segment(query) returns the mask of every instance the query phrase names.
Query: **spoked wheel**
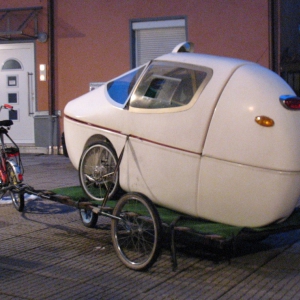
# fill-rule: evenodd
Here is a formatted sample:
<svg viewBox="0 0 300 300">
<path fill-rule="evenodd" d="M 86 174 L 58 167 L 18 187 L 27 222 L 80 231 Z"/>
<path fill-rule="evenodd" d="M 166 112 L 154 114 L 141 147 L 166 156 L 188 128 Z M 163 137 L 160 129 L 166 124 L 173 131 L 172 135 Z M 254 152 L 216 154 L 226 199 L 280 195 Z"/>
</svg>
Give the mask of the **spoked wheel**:
<svg viewBox="0 0 300 300">
<path fill-rule="evenodd" d="M 89 228 L 94 228 L 96 226 L 98 218 L 98 215 L 94 213 L 90 210 L 86 209 L 80 209 L 79 212 L 80 217 L 82 222 L 84 225 L 85 226 Z"/>
<path fill-rule="evenodd" d="M 94 200 L 101 201 L 105 196 L 108 191 L 110 198 L 115 193 L 118 188 L 118 171 L 114 173 L 117 162 L 117 156 L 113 148 L 108 144 L 103 142 L 99 142 L 99 143 L 92 145 L 85 150 L 82 155 L 79 166 L 79 176 L 81 185 L 83 189 L 87 196 Z"/>
<path fill-rule="evenodd" d="M 121 219 L 112 219 L 111 231 L 114 248 L 119 258 L 128 268 L 139 271 L 147 269 L 153 265 L 160 253 L 162 236 L 162 225 L 156 208 L 152 202 L 146 197 L 137 193 L 128 193 L 119 199 L 112 214 Z"/>
<path fill-rule="evenodd" d="M 22 212 L 24 208 L 24 194 L 23 192 L 9 191 L 12 201 L 13 204 L 17 211 Z M 8 162 L 6 165 L 9 182 L 10 185 L 15 185 L 18 183 L 16 175 L 12 167 Z"/>
</svg>

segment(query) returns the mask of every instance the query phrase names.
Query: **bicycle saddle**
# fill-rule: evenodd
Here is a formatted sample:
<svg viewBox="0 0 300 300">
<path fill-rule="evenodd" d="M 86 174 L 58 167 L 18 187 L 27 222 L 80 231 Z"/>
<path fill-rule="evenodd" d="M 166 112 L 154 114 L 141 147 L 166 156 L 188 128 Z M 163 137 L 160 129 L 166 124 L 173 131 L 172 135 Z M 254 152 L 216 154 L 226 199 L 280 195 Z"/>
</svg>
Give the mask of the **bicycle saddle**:
<svg viewBox="0 0 300 300">
<path fill-rule="evenodd" d="M 0 121 L 0 126 L 4 126 L 7 127 L 13 125 L 13 121 L 11 120 L 4 120 Z"/>
</svg>

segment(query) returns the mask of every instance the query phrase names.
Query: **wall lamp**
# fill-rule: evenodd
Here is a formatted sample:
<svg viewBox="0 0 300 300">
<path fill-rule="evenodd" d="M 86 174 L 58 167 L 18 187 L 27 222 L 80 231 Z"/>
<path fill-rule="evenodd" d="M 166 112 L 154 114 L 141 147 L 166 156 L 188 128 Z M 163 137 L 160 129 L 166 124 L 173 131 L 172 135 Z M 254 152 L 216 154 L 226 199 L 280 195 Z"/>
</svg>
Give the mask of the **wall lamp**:
<svg viewBox="0 0 300 300">
<path fill-rule="evenodd" d="M 46 71 L 46 64 L 41 64 L 39 65 L 40 77 L 40 81 L 45 81 L 47 80 Z"/>
</svg>

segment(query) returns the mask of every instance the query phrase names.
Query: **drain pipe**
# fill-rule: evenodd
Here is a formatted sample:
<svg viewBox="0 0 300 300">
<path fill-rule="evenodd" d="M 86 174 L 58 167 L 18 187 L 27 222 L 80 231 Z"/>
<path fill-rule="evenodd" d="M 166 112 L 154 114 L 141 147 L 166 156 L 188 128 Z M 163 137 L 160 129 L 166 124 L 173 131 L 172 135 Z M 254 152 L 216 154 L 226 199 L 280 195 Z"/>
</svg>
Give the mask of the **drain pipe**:
<svg viewBox="0 0 300 300">
<path fill-rule="evenodd" d="M 281 12 L 280 1 L 278 0 L 269 0 L 269 7 L 268 5 L 269 13 L 269 44 L 270 50 L 269 55 L 270 59 L 269 61 L 270 69 L 280 75 L 280 54 L 281 34 L 280 30 L 281 16 Z"/>
<path fill-rule="evenodd" d="M 49 119 L 50 124 L 49 129 L 50 127 L 49 138 L 49 154 L 53 154 L 54 136 L 55 128 L 55 117 L 56 119 L 55 112 L 55 63 L 54 56 L 55 58 L 54 51 L 55 50 L 54 43 L 54 0 L 48 0 L 48 29 L 49 35 L 48 54 L 49 62 L 48 60 L 49 70 L 49 78 L 48 99 L 49 99 L 48 103 Z"/>
</svg>

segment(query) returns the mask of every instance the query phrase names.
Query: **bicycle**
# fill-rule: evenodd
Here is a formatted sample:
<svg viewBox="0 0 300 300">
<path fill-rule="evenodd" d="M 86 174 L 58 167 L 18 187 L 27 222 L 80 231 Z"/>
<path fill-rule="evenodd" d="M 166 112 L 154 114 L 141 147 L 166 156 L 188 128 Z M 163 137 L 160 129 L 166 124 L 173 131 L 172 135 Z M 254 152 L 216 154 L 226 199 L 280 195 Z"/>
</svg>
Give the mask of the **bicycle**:
<svg viewBox="0 0 300 300">
<path fill-rule="evenodd" d="M 21 212 L 24 208 L 24 192 L 19 188 L 23 181 L 23 177 L 24 169 L 21 160 L 19 148 L 17 145 L 9 135 L 8 132 L 13 124 L 13 120 L 2 120 L 0 123 L 0 188 L 0 200 L 8 193 L 10 194 L 13 204 L 17 211 Z M 13 111 L 13 105 L 5 104 L 0 107 L 0 113 L 3 108 Z M 4 141 L 5 136 L 11 141 L 12 145 L 8 148 Z"/>
</svg>

